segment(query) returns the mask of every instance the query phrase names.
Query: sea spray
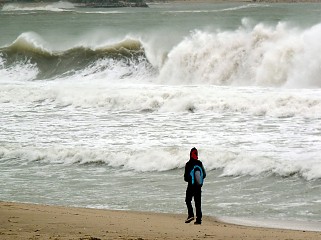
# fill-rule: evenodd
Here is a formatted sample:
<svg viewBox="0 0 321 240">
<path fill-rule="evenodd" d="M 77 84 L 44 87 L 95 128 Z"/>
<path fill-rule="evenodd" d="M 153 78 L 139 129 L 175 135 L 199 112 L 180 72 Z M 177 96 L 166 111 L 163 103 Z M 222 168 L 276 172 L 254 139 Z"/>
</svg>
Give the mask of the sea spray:
<svg viewBox="0 0 321 240">
<path fill-rule="evenodd" d="M 1 74 L 0 82 L 3 83 L 11 83 L 16 82 L 27 81 L 35 79 L 39 72 L 39 71 L 36 64 L 31 63 L 31 61 L 27 59 L 22 59 L 18 61 L 16 61 L 12 64 L 7 64 L 7 59 L 2 55 L 4 54 L 0 54 L 0 76 Z"/>
<path fill-rule="evenodd" d="M 317 53 L 321 51 L 321 43 L 317 40 L 321 38 L 321 23 L 303 31 L 300 35 L 299 41 L 293 41 L 293 44 L 299 45 L 301 49 L 300 49 L 299 53 L 293 56 L 294 67 L 289 74 L 289 80 L 286 84 L 286 86 L 291 87 L 314 87 L 319 88 L 321 85 L 321 78 L 320 80 L 321 70 L 320 66 L 321 64 L 321 56 Z"/>
<path fill-rule="evenodd" d="M 195 84 L 234 85 L 270 86 L 277 87 L 283 86 L 320 87 L 321 83 L 318 77 L 320 69 L 317 67 L 321 62 L 319 57 L 315 57 L 314 54 L 319 51 L 320 45 L 314 42 L 308 43 L 313 39 L 317 39 L 321 33 L 319 24 L 309 29 L 301 30 L 292 28 L 285 23 L 280 23 L 273 27 L 262 24 L 257 24 L 252 28 L 245 25 L 234 31 L 228 31 L 206 32 L 197 30 L 176 46 L 169 52 L 168 58 L 160 72 L 159 78 L 162 83 L 185 84 Z"/>
<path fill-rule="evenodd" d="M 118 72 L 113 66 L 119 64 L 121 71 L 126 73 L 114 76 L 119 79 L 127 78 L 134 69 L 142 71 L 141 76 L 146 75 L 146 79 L 158 72 L 158 76 L 149 82 L 157 84 L 181 84 L 185 85 L 192 84 L 227 86 L 244 86 L 317 88 L 321 86 L 319 78 L 321 59 L 314 54 L 320 51 L 320 46 L 316 40 L 321 33 L 319 24 L 306 29 L 297 29 L 288 24 L 280 22 L 275 26 L 269 26 L 262 23 L 253 26 L 244 18 L 242 26 L 233 31 L 219 30 L 215 31 L 196 30 L 171 49 L 162 48 L 158 49 L 153 39 L 126 37 L 113 43 L 111 39 L 97 45 L 84 43 L 67 49 L 55 50 L 38 34 L 30 32 L 23 33 L 10 45 L 0 49 L 1 54 L 5 67 L 9 68 L 17 62 L 26 61 L 36 65 L 39 71 L 36 79 L 54 78 L 60 78 L 65 75 L 70 76 L 77 74 L 84 69 L 90 74 L 88 70 L 92 68 L 92 74 L 108 70 Z M 128 65 L 128 70 L 123 69 Z"/>
</svg>

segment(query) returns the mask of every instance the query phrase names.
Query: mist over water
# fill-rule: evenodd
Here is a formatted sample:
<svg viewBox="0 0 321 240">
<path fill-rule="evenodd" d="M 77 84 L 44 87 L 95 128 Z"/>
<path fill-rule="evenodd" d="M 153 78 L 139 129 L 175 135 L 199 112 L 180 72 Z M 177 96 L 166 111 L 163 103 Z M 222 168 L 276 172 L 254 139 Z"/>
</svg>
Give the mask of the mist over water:
<svg viewBox="0 0 321 240">
<path fill-rule="evenodd" d="M 0 103 L 1 109 L 0 126 L 0 200 L 105 208 L 185 213 L 184 197 L 185 185 L 182 176 L 190 148 L 197 147 L 208 174 L 204 187 L 203 207 L 206 215 L 245 218 L 313 221 L 319 224 L 320 213 L 319 204 L 321 171 L 320 152 L 321 142 L 320 47 L 321 22 L 318 4 L 198 4 L 154 4 L 149 8 L 93 9 L 79 8 L 69 3 L 60 2 L 53 4 L 30 5 L 8 4 L 2 8 L 0 17 L 2 34 L 0 38 Z"/>
</svg>

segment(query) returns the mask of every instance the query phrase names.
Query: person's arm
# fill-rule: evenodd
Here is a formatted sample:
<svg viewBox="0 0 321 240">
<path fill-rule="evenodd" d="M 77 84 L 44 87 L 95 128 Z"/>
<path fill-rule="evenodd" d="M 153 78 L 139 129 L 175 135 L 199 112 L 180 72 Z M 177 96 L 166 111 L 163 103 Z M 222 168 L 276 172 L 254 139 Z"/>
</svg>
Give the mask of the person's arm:
<svg viewBox="0 0 321 240">
<path fill-rule="evenodd" d="M 189 174 L 188 169 L 188 165 L 186 162 L 185 168 L 184 177 L 184 181 L 189 182 L 190 177 Z"/>
</svg>

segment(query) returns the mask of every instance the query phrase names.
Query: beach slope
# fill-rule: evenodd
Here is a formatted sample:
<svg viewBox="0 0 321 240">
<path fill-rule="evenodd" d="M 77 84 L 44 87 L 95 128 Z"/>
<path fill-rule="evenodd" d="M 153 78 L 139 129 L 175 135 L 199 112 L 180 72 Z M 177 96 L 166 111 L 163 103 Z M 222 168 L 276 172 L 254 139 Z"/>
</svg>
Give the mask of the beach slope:
<svg viewBox="0 0 321 240">
<path fill-rule="evenodd" d="M 202 226 L 184 223 L 185 215 L 164 214 L 143 212 L 105 210 L 41 205 L 16 203 L 6 202 L 0 202 L 0 239 L 54 239 L 58 240 L 63 239 L 89 239 L 93 240 L 104 239 L 130 239 L 134 240 L 157 239 L 196 239 L 239 240 L 244 239 L 251 240 L 266 239 L 281 240 L 321 239 L 321 232 L 314 232 L 248 227 L 224 223 L 218 221 L 210 217 L 204 217 Z"/>
</svg>

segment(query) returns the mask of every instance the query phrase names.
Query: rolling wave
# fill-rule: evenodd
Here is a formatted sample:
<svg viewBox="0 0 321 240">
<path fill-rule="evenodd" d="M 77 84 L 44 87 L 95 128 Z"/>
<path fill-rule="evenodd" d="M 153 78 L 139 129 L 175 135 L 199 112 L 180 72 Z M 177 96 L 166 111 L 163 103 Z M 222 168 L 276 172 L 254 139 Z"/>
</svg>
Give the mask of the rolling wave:
<svg viewBox="0 0 321 240">
<path fill-rule="evenodd" d="M 13 69 L 13 66 L 31 65 L 37 68 L 37 74 L 33 77 L 36 79 L 50 79 L 67 75 L 72 75 L 76 72 L 91 66 L 104 59 L 107 59 L 127 65 L 135 64 L 136 66 L 141 61 L 147 61 L 143 47 L 139 40 L 131 39 L 125 39 L 119 42 L 105 46 L 94 48 L 83 46 L 78 46 L 62 51 L 53 51 L 46 47 L 36 34 L 32 33 L 23 33 L 10 45 L 0 49 L 0 55 L 2 68 L 9 69 Z M 105 66 L 100 66 L 101 70 L 109 66 Z"/>
<path fill-rule="evenodd" d="M 37 86 L 23 84 L 11 85 L 3 85 L 0 94 L 0 102 L 8 104 L 9 108 L 12 106 L 30 104 L 33 106 L 51 105 L 58 108 L 63 108 L 68 106 L 72 106 L 78 108 L 101 108 L 105 111 L 124 111 L 169 113 L 167 112 L 181 113 L 185 112 L 198 113 L 210 112 L 212 114 L 238 114 L 256 117 L 268 116 L 277 118 L 288 119 L 296 117 L 303 117 L 308 119 L 321 118 L 321 100 L 320 91 L 316 90 L 314 91 L 307 89 L 280 90 L 269 88 L 264 89 L 256 88 L 232 88 L 201 86 L 157 86 L 131 83 L 126 85 L 121 83 L 115 83 L 108 81 L 101 81 L 99 75 L 95 76 L 99 79 L 95 80 L 90 76 L 91 81 L 79 81 L 79 76 L 72 81 L 66 81 L 63 83 L 60 81 L 54 81 L 49 84 Z"/>
<path fill-rule="evenodd" d="M 185 164 L 188 150 L 174 147 L 170 148 L 150 149 L 146 150 L 140 149 L 139 151 L 127 149 L 122 149 L 121 154 L 117 150 L 113 151 L 94 149 L 72 148 L 74 149 L 58 148 L 36 149 L 35 148 L 9 149 L 4 147 L 0 147 L 0 160 L 4 162 L 9 160 L 16 164 L 24 165 L 29 162 L 40 162 L 48 164 L 62 164 L 66 165 L 83 164 L 103 164 L 118 169 L 122 169 L 139 172 L 169 171 L 175 169 L 182 169 Z M 242 152 L 237 153 L 220 150 L 203 149 L 202 160 L 206 167 L 206 171 L 221 170 L 221 177 L 232 176 L 251 176 L 268 175 L 286 177 L 290 177 L 299 176 L 308 181 L 317 179 L 321 179 L 321 165 L 316 156 L 309 156 L 306 161 L 291 159 L 279 159 L 271 157 L 261 156 L 257 153 L 253 154 Z"/>
<path fill-rule="evenodd" d="M 205 85 L 228 86 L 252 86 L 284 88 L 321 88 L 320 69 L 321 59 L 318 53 L 321 51 L 321 46 L 318 40 L 321 36 L 321 23 L 305 29 L 294 28 L 285 23 L 280 22 L 275 26 L 269 26 L 262 24 L 251 25 L 250 19 L 244 19 L 243 24 L 239 29 L 228 31 L 217 30 L 216 32 L 196 30 L 175 45 L 170 48 L 159 48 L 159 44 L 154 44 L 158 40 L 157 36 L 146 36 L 124 37 L 122 41 L 117 40 L 115 43 L 96 46 L 76 45 L 62 51 L 53 51 L 36 33 L 23 33 L 11 44 L 0 49 L 0 73 L 5 71 L 7 75 L 14 76 L 17 68 L 28 69 L 33 69 L 34 74 L 27 80 L 44 79 L 52 79 L 75 75 L 79 77 L 87 76 L 98 72 L 103 73 L 107 68 L 121 79 L 127 76 L 132 76 L 131 71 L 140 72 L 140 76 L 145 75 L 144 79 L 148 79 L 148 83 L 167 85 Z M 132 78 L 133 82 L 139 82 L 139 80 Z"/>
</svg>

